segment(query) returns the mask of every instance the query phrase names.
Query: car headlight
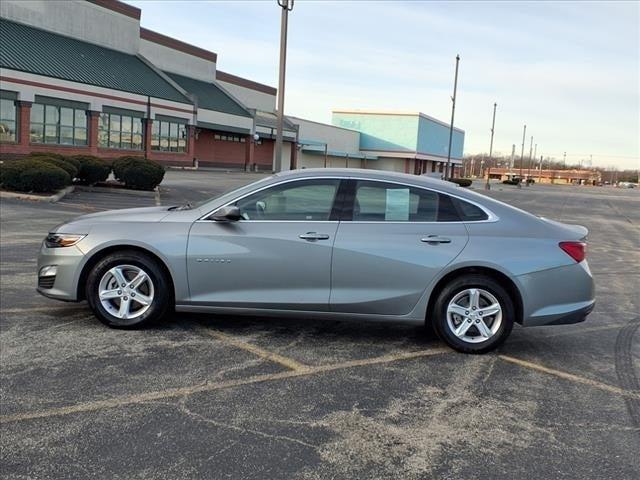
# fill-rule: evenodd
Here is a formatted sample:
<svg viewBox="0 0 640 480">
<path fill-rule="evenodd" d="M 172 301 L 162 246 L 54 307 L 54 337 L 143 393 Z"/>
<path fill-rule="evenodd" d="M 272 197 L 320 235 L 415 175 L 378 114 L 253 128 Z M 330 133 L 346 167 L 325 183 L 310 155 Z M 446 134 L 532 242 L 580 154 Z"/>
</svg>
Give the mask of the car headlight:
<svg viewBox="0 0 640 480">
<path fill-rule="evenodd" d="M 46 238 L 44 242 L 47 247 L 52 248 L 66 247 L 73 246 L 86 236 L 85 234 L 66 234 L 50 233 Z"/>
</svg>

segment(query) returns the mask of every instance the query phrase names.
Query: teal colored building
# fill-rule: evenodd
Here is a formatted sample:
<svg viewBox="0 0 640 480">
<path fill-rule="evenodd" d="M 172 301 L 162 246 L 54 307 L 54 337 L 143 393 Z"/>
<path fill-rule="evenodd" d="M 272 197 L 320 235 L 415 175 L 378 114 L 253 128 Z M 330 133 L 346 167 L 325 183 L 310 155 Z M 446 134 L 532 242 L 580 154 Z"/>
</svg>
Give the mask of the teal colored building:
<svg viewBox="0 0 640 480">
<path fill-rule="evenodd" d="M 442 172 L 447 161 L 449 142 L 449 124 L 419 112 L 408 113 L 352 110 L 333 110 L 332 125 L 360 132 L 360 151 L 374 156 L 378 159 L 368 163 L 368 168 L 373 168 L 419 174 L 433 172 Z M 454 127 L 452 140 L 451 157 L 452 164 L 457 168 L 461 165 L 464 148 L 464 131 Z"/>
</svg>

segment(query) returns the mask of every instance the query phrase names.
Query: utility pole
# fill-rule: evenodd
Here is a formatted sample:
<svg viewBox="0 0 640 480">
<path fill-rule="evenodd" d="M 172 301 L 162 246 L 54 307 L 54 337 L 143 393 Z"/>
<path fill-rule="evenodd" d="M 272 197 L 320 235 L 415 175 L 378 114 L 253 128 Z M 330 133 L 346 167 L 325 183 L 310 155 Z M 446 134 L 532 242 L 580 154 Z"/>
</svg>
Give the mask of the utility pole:
<svg viewBox="0 0 640 480">
<path fill-rule="evenodd" d="M 294 4 L 294 0 L 278 0 L 278 4 L 281 8 L 281 24 L 280 47 L 279 75 L 278 94 L 277 128 L 275 150 L 275 157 L 273 167 L 273 172 L 278 172 L 282 170 L 282 154 L 284 115 L 285 80 L 286 66 L 286 59 L 288 20 L 288 14 L 293 8 Z"/>
<path fill-rule="evenodd" d="M 509 166 L 509 170 L 512 170 L 514 166 L 515 151 L 516 145 L 514 144 L 512 144 L 512 151 Z"/>
<path fill-rule="evenodd" d="M 492 152 L 494 136 L 495 120 L 496 114 L 497 104 L 498 103 L 494 102 L 493 115 L 491 131 L 490 147 L 488 164 L 487 177 L 485 189 L 490 190 L 490 176 L 492 161 Z"/>
<path fill-rule="evenodd" d="M 520 160 L 520 178 L 522 178 L 523 172 L 524 151 L 524 150 L 526 134 L 526 123 L 524 126 L 523 133 L 522 146 Z"/>
<path fill-rule="evenodd" d="M 530 177 L 531 173 L 532 154 L 533 148 L 533 142 L 534 138 L 535 137 L 531 136 L 531 140 L 529 157 L 528 166 L 528 172 L 527 179 Z M 527 182 L 526 185 L 529 185 Z"/>
<path fill-rule="evenodd" d="M 453 168 L 451 164 L 451 156 L 452 140 L 454 124 L 455 108 L 457 89 L 458 70 L 459 66 L 460 56 L 456 54 L 456 63 L 453 96 L 451 97 L 452 101 L 452 108 L 450 129 L 449 136 L 449 143 L 447 155 L 447 163 L 445 169 L 445 180 L 453 177 Z"/>
<path fill-rule="evenodd" d="M 542 172 L 543 157 L 541 154 L 539 165 L 539 170 L 538 183 L 540 183 L 541 182 Z"/>
<path fill-rule="evenodd" d="M 566 150 L 563 155 L 563 169 L 566 169 Z"/>
</svg>

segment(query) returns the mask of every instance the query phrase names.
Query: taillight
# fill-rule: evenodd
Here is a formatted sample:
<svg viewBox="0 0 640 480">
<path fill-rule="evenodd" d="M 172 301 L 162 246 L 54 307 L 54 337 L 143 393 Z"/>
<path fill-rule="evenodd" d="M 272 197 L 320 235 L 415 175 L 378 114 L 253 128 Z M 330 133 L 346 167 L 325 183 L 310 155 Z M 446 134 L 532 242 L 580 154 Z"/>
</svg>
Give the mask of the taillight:
<svg viewBox="0 0 640 480">
<path fill-rule="evenodd" d="M 582 242 L 572 241 L 568 241 L 564 242 L 560 242 L 559 245 L 560 248 L 578 263 L 582 261 L 586 258 L 586 243 Z"/>
</svg>

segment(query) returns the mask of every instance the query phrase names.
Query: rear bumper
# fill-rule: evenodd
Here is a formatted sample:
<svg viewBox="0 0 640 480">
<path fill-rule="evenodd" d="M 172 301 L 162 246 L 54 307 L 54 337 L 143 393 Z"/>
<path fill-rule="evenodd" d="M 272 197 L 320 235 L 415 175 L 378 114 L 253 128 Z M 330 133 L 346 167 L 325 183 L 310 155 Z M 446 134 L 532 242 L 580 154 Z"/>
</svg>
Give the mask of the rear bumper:
<svg viewBox="0 0 640 480">
<path fill-rule="evenodd" d="M 576 304 L 557 306 L 558 307 L 564 307 L 560 309 L 555 308 L 555 312 L 547 314 L 531 317 L 522 325 L 527 327 L 534 326 L 557 325 L 562 325 L 579 323 L 585 321 L 587 316 L 593 309 L 595 305 L 595 301 L 593 300 L 582 304 Z"/>
<path fill-rule="evenodd" d="M 595 306 L 595 285 L 587 263 L 584 261 L 576 264 L 524 275 L 517 277 L 522 286 L 523 298 L 523 326 L 562 325 L 582 322 Z"/>
</svg>

